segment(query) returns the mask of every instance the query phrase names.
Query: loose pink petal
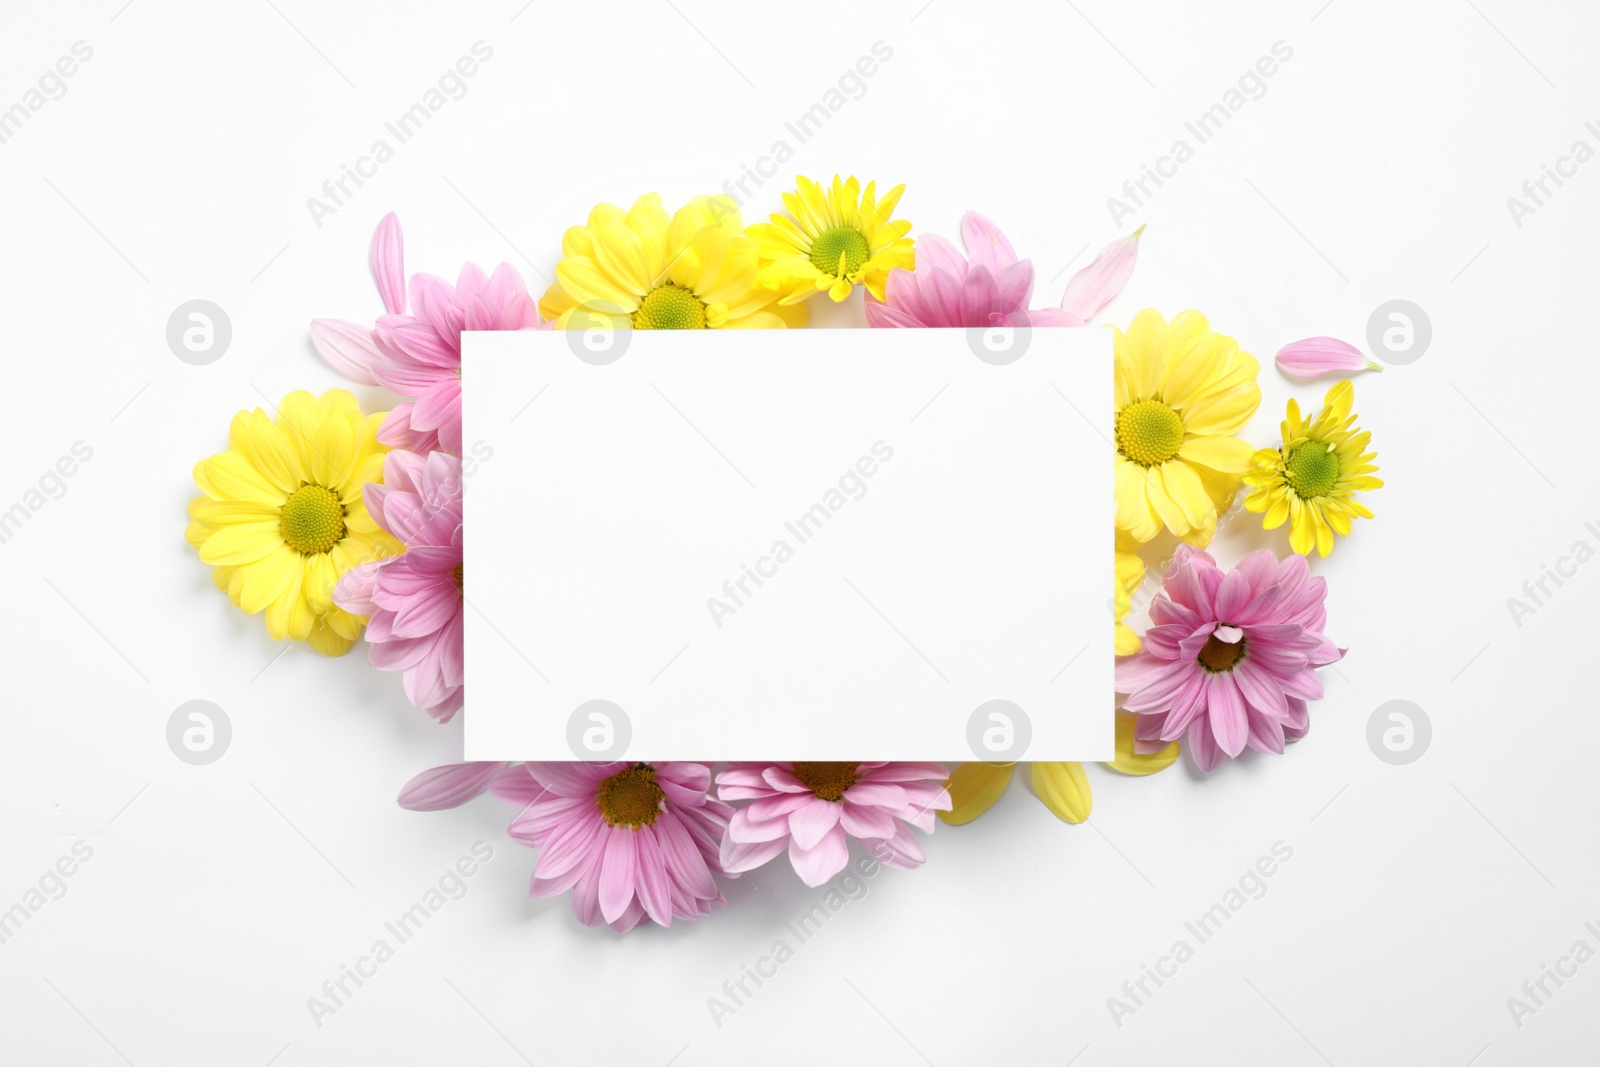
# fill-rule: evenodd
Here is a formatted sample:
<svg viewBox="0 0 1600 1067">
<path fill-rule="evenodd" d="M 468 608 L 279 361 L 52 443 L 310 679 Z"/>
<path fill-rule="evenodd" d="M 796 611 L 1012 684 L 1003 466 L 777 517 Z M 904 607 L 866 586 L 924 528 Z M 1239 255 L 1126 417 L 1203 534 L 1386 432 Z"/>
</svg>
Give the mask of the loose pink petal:
<svg viewBox="0 0 1600 1067">
<path fill-rule="evenodd" d="M 1032 309 L 1025 312 L 1025 321 L 1012 324 L 1037 327 L 1055 326 L 1068 327 L 1080 327 L 1086 324 L 1083 319 L 1057 307 L 1056 309 Z"/>
<path fill-rule="evenodd" d="M 431 768 L 414 777 L 402 788 L 398 799 L 401 806 L 412 811 L 429 811 L 453 808 L 481 794 L 508 764 L 501 762 L 471 762 Z"/>
<path fill-rule="evenodd" d="M 1112 243 L 1101 250 L 1093 261 L 1070 279 L 1060 305 L 1062 309 L 1084 321 L 1088 321 L 1121 292 L 1133 272 L 1136 263 L 1139 239 L 1145 227 L 1141 225 L 1135 232 Z"/>
<path fill-rule="evenodd" d="M 382 218 L 373 235 L 369 250 L 369 259 L 371 270 L 385 308 L 391 314 L 402 314 L 406 307 L 402 229 L 396 215 L 391 212 Z"/>
<path fill-rule="evenodd" d="M 1293 342 L 1283 347 L 1277 354 L 1275 361 L 1279 370 L 1289 376 L 1297 378 L 1313 378 L 1323 375 L 1349 376 L 1367 369 L 1382 371 L 1380 363 L 1368 359 L 1357 347 L 1336 338 L 1318 336 Z"/>
<path fill-rule="evenodd" d="M 355 323 L 342 320 L 314 318 L 310 326 L 313 344 L 318 354 L 336 372 L 361 384 L 376 385 L 377 381 L 372 372 L 372 366 L 383 361 L 384 357 L 373 340 L 370 330 Z"/>
</svg>

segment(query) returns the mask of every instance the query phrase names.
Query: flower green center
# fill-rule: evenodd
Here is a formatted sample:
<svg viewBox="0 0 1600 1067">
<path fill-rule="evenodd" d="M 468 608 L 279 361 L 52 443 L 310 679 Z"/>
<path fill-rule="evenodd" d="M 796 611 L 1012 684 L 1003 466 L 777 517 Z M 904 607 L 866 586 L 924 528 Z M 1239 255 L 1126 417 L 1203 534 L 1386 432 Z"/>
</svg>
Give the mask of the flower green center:
<svg viewBox="0 0 1600 1067">
<path fill-rule="evenodd" d="M 306 484 L 294 492 L 280 508 L 279 532 L 284 543 L 297 552 L 307 555 L 327 552 L 346 535 L 345 511 L 337 494 L 327 488 L 314 484 Z"/>
<path fill-rule="evenodd" d="M 644 297 L 639 307 L 631 316 L 632 326 L 636 329 L 706 329 L 705 305 L 688 289 L 673 283 L 668 283 L 655 288 Z"/>
<path fill-rule="evenodd" d="M 840 226 L 824 231 L 813 240 L 810 260 L 813 266 L 823 274 L 836 277 L 853 275 L 870 258 L 871 250 L 866 237 L 854 227 Z M 844 260 L 844 269 L 840 270 L 841 255 Z"/>
<path fill-rule="evenodd" d="M 1289 484 L 1302 499 L 1309 499 L 1327 496 L 1336 488 L 1340 474 L 1340 461 L 1338 455 L 1326 445 L 1312 440 L 1294 449 L 1285 461 L 1285 477 Z"/>
<path fill-rule="evenodd" d="M 597 796 L 597 805 L 603 818 L 613 827 L 622 826 L 632 829 L 652 825 L 659 815 L 666 795 L 656 782 L 654 769 L 646 764 L 638 764 L 604 780 L 600 785 Z"/>
<path fill-rule="evenodd" d="M 840 801 L 843 795 L 856 781 L 856 772 L 860 764 L 856 762 L 831 762 L 810 761 L 795 763 L 793 774 L 819 798 L 830 801 Z"/>
<path fill-rule="evenodd" d="M 1119 452 L 1134 463 L 1148 467 L 1163 463 L 1176 456 L 1183 443 L 1185 431 L 1181 418 L 1170 408 L 1157 400 L 1145 399 L 1128 405 L 1117 414 L 1115 428 L 1116 441 Z"/>
<path fill-rule="evenodd" d="M 1245 649 L 1245 639 L 1241 636 L 1237 642 L 1229 643 L 1221 640 L 1214 633 L 1208 637 L 1196 660 L 1210 673 L 1230 672 L 1243 657 Z"/>
</svg>

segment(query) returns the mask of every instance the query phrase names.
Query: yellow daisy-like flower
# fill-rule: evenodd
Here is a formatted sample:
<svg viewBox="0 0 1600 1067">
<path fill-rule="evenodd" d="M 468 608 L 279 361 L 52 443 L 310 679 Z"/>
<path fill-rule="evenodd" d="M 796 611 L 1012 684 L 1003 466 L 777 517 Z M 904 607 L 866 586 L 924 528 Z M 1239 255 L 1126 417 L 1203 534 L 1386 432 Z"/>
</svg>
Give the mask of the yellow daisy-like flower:
<svg viewBox="0 0 1600 1067">
<path fill-rule="evenodd" d="M 865 285 L 875 298 L 883 300 L 890 269 L 914 269 L 913 241 L 907 237 L 911 223 L 891 218 L 905 188 L 902 183 L 878 200 L 873 181 L 862 190 L 855 176 L 844 181 L 836 174 L 829 189 L 803 176 L 797 177 L 797 191 L 782 195 L 788 215 L 772 214 L 770 223 L 751 225 L 747 233 L 759 242 L 762 262 L 759 284 L 783 293 L 782 304 L 797 304 L 825 289 L 835 302 L 844 300 L 856 284 Z"/>
<path fill-rule="evenodd" d="M 386 413 L 363 416 L 353 394 L 334 388 L 315 398 L 301 390 L 284 397 L 274 422 L 261 408 L 236 413 L 229 430 L 229 449 L 196 463 L 193 479 L 204 495 L 191 499 L 186 539 L 213 568 L 213 581 L 239 607 L 251 614 L 264 612 L 270 636 L 307 642 L 324 655 L 342 655 L 360 634 L 366 620 L 334 605 L 331 594 L 340 576 L 357 564 L 400 553 L 404 547 L 376 525 L 362 499 L 366 482 L 381 482 L 385 448 L 375 437 Z"/>
<path fill-rule="evenodd" d="M 1296 401 L 1289 399 L 1280 448 L 1258 450 L 1254 457 L 1254 470 L 1243 479 L 1253 490 L 1245 501 L 1246 510 L 1264 514 L 1264 527 L 1271 530 L 1289 522 L 1291 550 L 1304 556 L 1314 548 L 1325 558 L 1332 552 L 1335 534 L 1349 535 L 1353 517 L 1372 518 L 1373 513 L 1353 498 L 1353 493 L 1382 487 L 1383 482 L 1374 476 L 1376 454 L 1366 451 L 1371 435 L 1355 426 L 1357 416 L 1351 413 L 1354 391 L 1350 381 L 1336 383 L 1325 396 L 1323 409 L 1313 418 L 1303 417 Z"/>
<path fill-rule="evenodd" d="M 945 785 L 953 801 L 951 810 L 938 812 L 939 818 L 948 824 L 961 825 L 976 819 L 996 802 L 1009 784 L 1016 763 L 969 762 L 958 767 Z M 1092 811 L 1092 790 L 1083 764 L 1079 762 L 1034 762 L 1030 769 L 1030 781 L 1034 792 L 1050 811 L 1065 822 L 1076 824 L 1086 821 Z M 1159 752 L 1146 755 L 1134 752 L 1135 716 L 1118 714 L 1116 724 L 1116 756 L 1104 766 L 1130 776 L 1146 776 L 1164 769 L 1176 761 L 1180 752 L 1178 742 L 1172 742 Z"/>
<path fill-rule="evenodd" d="M 1163 528 L 1202 548 L 1213 535 L 1220 510 L 1226 510 L 1256 450 L 1235 436 L 1260 406 L 1259 363 L 1230 337 L 1212 332 L 1203 314 L 1185 310 L 1168 323 L 1159 312 L 1147 308 L 1135 317 L 1126 333 L 1115 332 L 1116 527 L 1140 543 L 1152 540 Z"/>
<path fill-rule="evenodd" d="M 1116 538 L 1115 561 L 1116 580 L 1114 601 L 1115 629 L 1114 653 L 1119 656 L 1131 655 L 1139 651 L 1141 644 L 1140 638 L 1123 620 L 1131 610 L 1133 596 L 1145 579 L 1146 565 L 1137 553 L 1137 545 L 1126 535 L 1119 531 Z"/>
<path fill-rule="evenodd" d="M 564 235 L 556 279 L 538 303 L 540 315 L 557 329 L 594 328 L 601 320 L 614 320 L 617 328 L 654 329 L 780 328 L 805 325 L 804 311 L 776 307 L 777 293 L 757 286 L 760 250 L 756 241 L 743 235 L 743 220 L 736 203 L 726 196 L 700 196 L 668 216 L 657 193 L 641 196 L 628 211 L 604 202 L 591 210 L 586 225 L 570 227 Z"/>
</svg>

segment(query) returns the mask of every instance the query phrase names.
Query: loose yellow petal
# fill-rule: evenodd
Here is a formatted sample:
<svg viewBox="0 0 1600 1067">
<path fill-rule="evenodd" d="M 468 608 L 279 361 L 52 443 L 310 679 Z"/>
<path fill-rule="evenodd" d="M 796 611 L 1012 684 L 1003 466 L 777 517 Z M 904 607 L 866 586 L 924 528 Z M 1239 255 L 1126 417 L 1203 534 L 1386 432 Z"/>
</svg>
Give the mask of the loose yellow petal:
<svg viewBox="0 0 1600 1067">
<path fill-rule="evenodd" d="M 1034 762 L 1032 766 L 1031 779 L 1034 792 L 1050 811 L 1064 821 L 1075 824 L 1086 821 L 1092 811 L 1092 792 L 1083 765 L 1077 762 Z"/>
<path fill-rule="evenodd" d="M 940 820 L 952 825 L 965 824 L 975 819 L 995 803 L 1003 793 L 1012 776 L 1014 764 L 994 764 L 982 762 L 968 762 L 957 768 L 946 784 L 953 803 L 951 811 L 938 811 Z"/>
</svg>

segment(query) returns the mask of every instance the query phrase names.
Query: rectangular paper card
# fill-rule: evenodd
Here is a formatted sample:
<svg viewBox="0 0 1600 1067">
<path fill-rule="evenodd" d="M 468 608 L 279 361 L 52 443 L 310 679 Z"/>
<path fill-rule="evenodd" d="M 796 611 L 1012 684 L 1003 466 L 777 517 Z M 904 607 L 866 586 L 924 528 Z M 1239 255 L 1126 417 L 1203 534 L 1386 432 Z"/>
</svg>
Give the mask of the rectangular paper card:
<svg viewBox="0 0 1600 1067">
<path fill-rule="evenodd" d="M 1102 425 L 1112 405 L 1112 333 L 1102 329 L 475 332 L 464 337 L 467 543 L 465 561 L 467 694 L 466 757 L 470 760 L 579 759 L 1099 760 L 1113 756 L 1113 447 Z"/>
</svg>

